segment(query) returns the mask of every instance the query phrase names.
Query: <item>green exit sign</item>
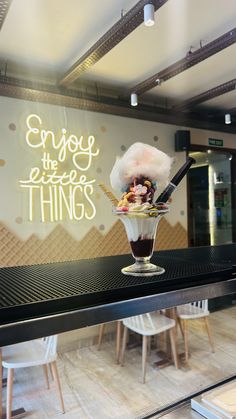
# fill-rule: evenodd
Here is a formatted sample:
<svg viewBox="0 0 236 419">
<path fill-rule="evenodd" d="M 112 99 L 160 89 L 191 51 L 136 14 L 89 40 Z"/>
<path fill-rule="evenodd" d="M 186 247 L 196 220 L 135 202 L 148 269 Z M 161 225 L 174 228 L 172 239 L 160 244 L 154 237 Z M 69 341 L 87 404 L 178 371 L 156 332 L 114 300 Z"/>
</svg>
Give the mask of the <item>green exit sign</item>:
<svg viewBox="0 0 236 419">
<path fill-rule="evenodd" d="M 208 141 L 208 145 L 220 147 L 223 147 L 223 141 L 224 140 L 220 139 L 209 138 Z"/>
</svg>

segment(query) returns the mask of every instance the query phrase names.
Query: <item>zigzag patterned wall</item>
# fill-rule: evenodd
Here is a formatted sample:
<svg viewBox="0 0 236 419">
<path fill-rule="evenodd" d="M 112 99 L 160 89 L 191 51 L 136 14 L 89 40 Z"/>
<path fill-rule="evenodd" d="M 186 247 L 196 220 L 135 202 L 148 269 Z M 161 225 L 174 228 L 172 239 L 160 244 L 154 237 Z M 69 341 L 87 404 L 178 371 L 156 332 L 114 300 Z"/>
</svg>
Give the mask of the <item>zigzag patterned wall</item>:
<svg viewBox="0 0 236 419">
<path fill-rule="evenodd" d="M 130 253 L 130 249 L 124 228 L 121 222 L 118 220 L 106 235 L 101 234 L 94 226 L 82 240 L 78 241 L 71 236 L 61 225 L 58 225 L 46 239 L 42 240 L 33 235 L 27 241 L 22 241 L 3 224 L 0 223 L 0 267 L 12 266 L 29 265 L 62 261 L 66 261 L 99 257 Z M 163 217 L 158 227 L 158 233 L 155 248 L 155 250 L 182 248 L 187 247 L 187 231 L 178 223 L 172 227 Z"/>
</svg>

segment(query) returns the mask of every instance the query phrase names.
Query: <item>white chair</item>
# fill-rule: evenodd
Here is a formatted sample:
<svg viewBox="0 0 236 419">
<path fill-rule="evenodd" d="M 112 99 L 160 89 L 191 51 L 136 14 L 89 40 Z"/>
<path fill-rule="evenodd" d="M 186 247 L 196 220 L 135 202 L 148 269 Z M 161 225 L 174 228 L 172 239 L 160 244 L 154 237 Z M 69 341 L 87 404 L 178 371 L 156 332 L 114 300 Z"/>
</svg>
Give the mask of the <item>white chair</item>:
<svg viewBox="0 0 236 419">
<path fill-rule="evenodd" d="M 209 340 L 210 344 L 212 348 L 212 352 L 215 352 L 213 338 L 210 329 L 208 319 L 209 314 L 208 305 L 208 300 L 203 300 L 195 302 L 182 305 L 177 307 L 177 314 L 178 320 L 184 340 L 185 352 L 185 359 L 187 363 L 189 357 L 188 336 L 188 321 L 202 318 L 204 320 Z M 181 326 L 183 322 L 183 327 Z"/>
<path fill-rule="evenodd" d="M 51 336 L 46 338 L 34 340 L 13 345 L 7 346 L 2 349 L 2 367 L 8 369 L 7 382 L 7 419 L 11 419 L 12 403 L 14 369 L 37 366 L 43 365 L 48 387 L 49 389 L 49 384 L 47 370 L 47 365 L 50 365 L 55 383 L 57 388 L 63 414 L 65 411 L 60 382 L 56 365 L 57 351 L 56 353 L 57 345 L 57 336 Z"/>
<path fill-rule="evenodd" d="M 148 344 L 149 337 L 159 334 L 166 331 L 169 331 L 171 346 L 172 353 L 176 369 L 179 368 L 178 361 L 177 351 L 176 346 L 176 334 L 174 329 L 176 324 L 175 320 L 167 317 L 157 312 L 153 312 L 127 318 L 123 320 L 124 330 L 122 346 L 121 353 L 121 365 L 125 364 L 124 363 L 124 356 L 127 340 L 128 329 L 132 330 L 132 331 L 142 335 L 142 373 L 143 383 L 145 383 L 146 368 L 146 364 Z"/>
</svg>

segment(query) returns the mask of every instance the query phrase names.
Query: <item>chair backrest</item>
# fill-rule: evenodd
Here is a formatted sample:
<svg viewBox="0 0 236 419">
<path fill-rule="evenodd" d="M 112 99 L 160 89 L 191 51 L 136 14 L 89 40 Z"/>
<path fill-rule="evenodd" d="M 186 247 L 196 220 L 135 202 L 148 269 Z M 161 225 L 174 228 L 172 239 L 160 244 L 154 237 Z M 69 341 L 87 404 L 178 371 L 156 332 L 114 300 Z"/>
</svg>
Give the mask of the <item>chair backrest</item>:
<svg viewBox="0 0 236 419">
<path fill-rule="evenodd" d="M 208 300 L 206 299 L 204 300 L 202 300 L 190 303 L 192 306 L 202 309 L 203 311 L 207 311 L 208 309 Z"/>
<path fill-rule="evenodd" d="M 53 336 L 46 337 L 41 339 L 43 346 L 44 344 L 45 352 L 45 359 L 47 359 L 52 358 L 57 356 L 57 345 L 58 337 L 57 335 L 53 335 Z"/>
</svg>

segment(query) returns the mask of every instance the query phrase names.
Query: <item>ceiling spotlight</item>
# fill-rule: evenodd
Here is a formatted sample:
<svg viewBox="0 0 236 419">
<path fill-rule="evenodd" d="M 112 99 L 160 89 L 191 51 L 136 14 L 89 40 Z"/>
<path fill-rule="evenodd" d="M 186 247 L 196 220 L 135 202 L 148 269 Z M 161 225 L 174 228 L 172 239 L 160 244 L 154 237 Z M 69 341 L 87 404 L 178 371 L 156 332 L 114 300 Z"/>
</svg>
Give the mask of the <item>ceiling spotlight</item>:
<svg viewBox="0 0 236 419">
<path fill-rule="evenodd" d="M 138 104 L 138 95 L 135 93 L 131 93 L 131 106 L 137 106 Z"/>
<path fill-rule="evenodd" d="M 231 124 L 231 116 L 228 112 L 226 115 L 225 113 L 225 124 Z"/>
<path fill-rule="evenodd" d="M 161 85 L 162 81 L 160 78 L 157 78 L 155 81 L 158 86 Z"/>
<path fill-rule="evenodd" d="M 155 21 L 155 12 L 154 5 L 150 3 L 149 3 L 144 6 L 144 22 L 145 26 L 150 27 L 154 25 Z"/>
</svg>

